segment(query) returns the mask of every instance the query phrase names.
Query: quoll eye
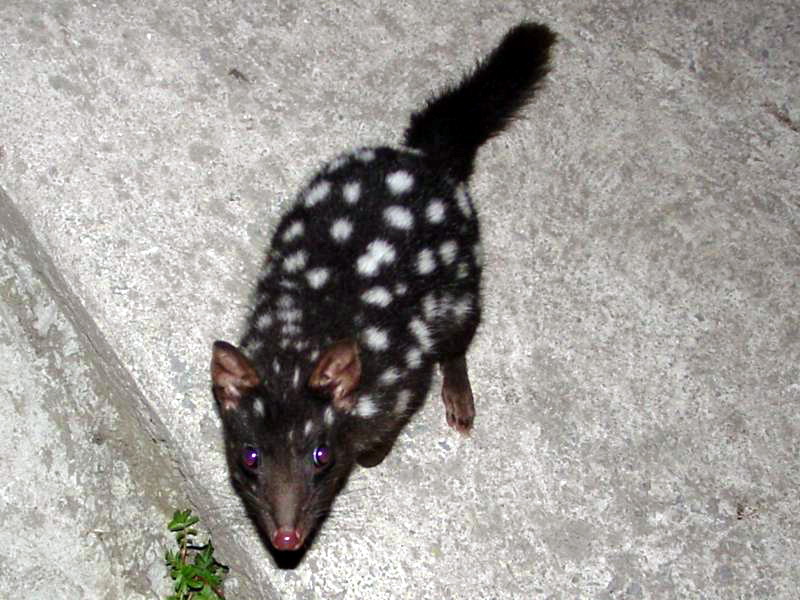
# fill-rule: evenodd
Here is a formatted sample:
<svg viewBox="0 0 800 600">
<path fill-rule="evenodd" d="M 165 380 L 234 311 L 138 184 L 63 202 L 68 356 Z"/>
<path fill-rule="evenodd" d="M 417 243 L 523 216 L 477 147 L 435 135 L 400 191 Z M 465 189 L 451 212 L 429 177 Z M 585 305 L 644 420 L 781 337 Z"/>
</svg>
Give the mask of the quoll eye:
<svg viewBox="0 0 800 600">
<path fill-rule="evenodd" d="M 319 468 L 323 468 L 330 464 L 332 457 L 332 452 L 328 446 L 324 445 L 320 445 L 314 449 L 312 456 L 313 458 L 314 465 Z"/>
<path fill-rule="evenodd" d="M 244 446 L 243 451 L 242 458 L 244 466 L 250 469 L 255 469 L 259 465 L 260 459 L 260 454 L 258 449 L 251 446 Z"/>
</svg>

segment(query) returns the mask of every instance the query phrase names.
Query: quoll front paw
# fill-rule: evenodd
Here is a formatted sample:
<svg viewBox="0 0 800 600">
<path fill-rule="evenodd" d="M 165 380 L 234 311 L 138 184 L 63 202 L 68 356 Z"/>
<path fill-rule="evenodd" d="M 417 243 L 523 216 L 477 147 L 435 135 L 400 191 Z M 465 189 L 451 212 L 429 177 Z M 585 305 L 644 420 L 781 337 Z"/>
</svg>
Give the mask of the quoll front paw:
<svg viewBox="0 0 800 600">
<path fill-rule="evenodd" d="M 443 386 L 442 392 L 442 396 L 445 406 L 447 424 L 460 433 L 465 434 L 469 434 L 473 424 L 475 415 L 474 402 L 472 393 L 470 389 L 462 390 L 453 390 Z"/>
<path fill-rule="evenodd" d="M 448 425 L 462 434 L 468 434 L 472 427 L 475 416 L 474 400 L 467 372 L 464 356 L 442 362 L 443 377 L 442 398 L 445 406 L 446 418 Z"/>
</svg>

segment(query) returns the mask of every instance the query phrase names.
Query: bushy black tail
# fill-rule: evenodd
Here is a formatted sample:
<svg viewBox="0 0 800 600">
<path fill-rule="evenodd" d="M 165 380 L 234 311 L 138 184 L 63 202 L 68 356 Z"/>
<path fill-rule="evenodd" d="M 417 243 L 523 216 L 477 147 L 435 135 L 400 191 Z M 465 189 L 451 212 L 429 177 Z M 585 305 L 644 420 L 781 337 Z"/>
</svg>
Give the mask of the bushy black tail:
<svg viewBox="0 0 800 600">
<path fill-rule="evenodd" d="M 474 160 L 480 146 L 505 128 L 515 115 L 532 97 L 549 69 L 550 49 L 557 37 L 545 24 L 522 23 L 509 31 L 495 50 L 477 65 L 473 72 L 457 85 L 430 99 L 424 109 L 412 115 L 410 125 L 405 134 L 405 145 L 424 151 L 436 160 L 441 160 L 459 181 L 466 181 L 472 173 Z"/>
</svg>

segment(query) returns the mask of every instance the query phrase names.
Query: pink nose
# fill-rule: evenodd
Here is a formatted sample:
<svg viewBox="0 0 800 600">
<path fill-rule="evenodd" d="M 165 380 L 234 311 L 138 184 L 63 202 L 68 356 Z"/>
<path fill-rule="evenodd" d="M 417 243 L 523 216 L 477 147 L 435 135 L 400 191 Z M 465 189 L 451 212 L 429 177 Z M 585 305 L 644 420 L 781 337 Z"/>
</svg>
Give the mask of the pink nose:
<svg viewBox="0 0 800 600">
<path fill-rule="evenodd" d="M 276 531 L 272 538 L 272 545 L 278 550 L 297 550 L 301 544 L 301 538 L 299 532 L 295 529 L 289 529 L 281 528 Z"/>
</svg>

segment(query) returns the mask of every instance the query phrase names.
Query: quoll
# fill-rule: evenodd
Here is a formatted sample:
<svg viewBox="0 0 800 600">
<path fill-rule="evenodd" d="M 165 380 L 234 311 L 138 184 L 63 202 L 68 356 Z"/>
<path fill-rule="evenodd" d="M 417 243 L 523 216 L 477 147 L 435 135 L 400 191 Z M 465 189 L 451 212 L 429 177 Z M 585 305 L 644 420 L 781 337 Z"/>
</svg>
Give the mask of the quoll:
<svg viewBox="0 0 800 600">
<path fill-rule="evenodd" d="M 459 432 L 469 432 L 475 413 L 465 356 L 480 320 L 481 247 L 478 218 L 467 185 L 479 146 L 502 130 L 533 95 L 545 76 L 555 35 L 543 24 L 523 23 L 509 30 L 497 48 L 456 85 L 443 91 L 412 116 L 401 148 L 383 147 L 360 148 L 333 159 L 314 176 L 276 228 L 258 283 L 245 333 L 238 348 L 223 341 L 214 342 L 211 366 L 213 389 L 223 423 L 231 481 L 258 527 L 277 550 L 298 550 L 306 544 L 323 520 L 356 463 L 367 468 L 379 464 L 427 395 L 435 365 L 442 366 L 442 394 L 448 424 Z"/>
</svg>

